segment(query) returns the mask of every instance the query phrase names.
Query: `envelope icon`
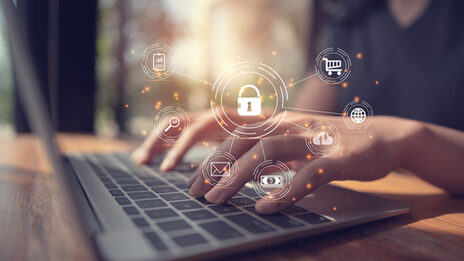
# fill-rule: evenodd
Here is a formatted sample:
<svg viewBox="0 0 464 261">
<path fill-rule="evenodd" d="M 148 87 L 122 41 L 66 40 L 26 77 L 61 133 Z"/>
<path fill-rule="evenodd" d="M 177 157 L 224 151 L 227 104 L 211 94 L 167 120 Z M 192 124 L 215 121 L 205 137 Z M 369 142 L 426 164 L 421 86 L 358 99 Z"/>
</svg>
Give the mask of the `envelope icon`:
<svg viewBox="0 0 464 261">
<path fill-rule="evenodd" d="M 210 173 L 212 177 L 219 177 L 226 176 L 230 176 L 230 169 L 231 163 L 229 162 L 216 162 L 214 161 L 210 163 Z"/>
</svg>

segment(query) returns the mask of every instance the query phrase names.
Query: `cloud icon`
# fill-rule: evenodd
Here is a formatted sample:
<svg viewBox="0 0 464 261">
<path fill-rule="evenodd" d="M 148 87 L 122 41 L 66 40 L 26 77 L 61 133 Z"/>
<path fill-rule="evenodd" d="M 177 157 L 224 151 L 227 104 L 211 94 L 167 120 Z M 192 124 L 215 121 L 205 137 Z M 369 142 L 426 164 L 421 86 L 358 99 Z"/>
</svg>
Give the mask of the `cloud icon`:
<svg viewBox="0 0 464 261">
<path fill-rule="evenodd" d="M 332 145 L 334 141 L 333 137 L 330 136 L 327 132 L 323 131 L 322 131 L 312 139 L 313 144 L 316 145 Z"/>
</svg>

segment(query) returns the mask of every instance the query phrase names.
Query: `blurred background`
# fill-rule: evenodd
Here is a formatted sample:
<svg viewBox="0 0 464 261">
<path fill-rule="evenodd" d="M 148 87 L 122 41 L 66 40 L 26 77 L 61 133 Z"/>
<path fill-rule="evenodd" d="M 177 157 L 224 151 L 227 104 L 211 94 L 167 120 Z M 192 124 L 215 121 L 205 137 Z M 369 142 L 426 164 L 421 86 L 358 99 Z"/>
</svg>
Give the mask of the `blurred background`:
<svg viewBox="0 0 464 261">
<path fill-rule="evenodd" d="M 209 109 L 210 84 L 227 67 L 237 62 L 250 60 L 264 63 L 275 69 L 287 83 L 306 77 L 308 73 L 307 62 L 312 54 L 308 52 L 312 43 L 310 35 L 312 23 L 310 14 L 313 8 L 313 1 L 299 0 L 288 1 L 270 0 L 216 0 L 212 1 L 196 0 L 139 0 L 135 1 L 119 0 L 81 1 L 72 4 L 68 1 L 40 0 L 35 1 L 17 0 L 18 9 L 25 19 L 32 49 L 40 53 L 41 47 L 45 54 L 43 67 L 53 68 L 43 73 L 42 81 L 51 83 L 56 78 L 60 87 L 45 92 L 57 129 L 64 132 L 93 132 L 100 136 L 113 137 L 128 135 L 144 136 L 151 131 L 157 110 L 165 106 L 174 105 L 182 106 L 189 113 Z M 8 40 L 3 16 L 0 21 L 0 137 L 11 137 L 17 132 L 28 132 L 28 126 L 16 101 L 14 89 L 14 77 L 20 77 L 20 73 L 12 72 Z M 143 50 L 152 43 L 164 43 L 170 45 L 177 55 L 176 74 L 163 81 L 152 81 L 143 73 L 140 63 Z M 54 8 L 60 10 L 59 15 L 54 15 Z M 84 52 L 91 57 L 83 58 Z M 91 51 L 93 41 L 95 53 Z"/>
</svg>

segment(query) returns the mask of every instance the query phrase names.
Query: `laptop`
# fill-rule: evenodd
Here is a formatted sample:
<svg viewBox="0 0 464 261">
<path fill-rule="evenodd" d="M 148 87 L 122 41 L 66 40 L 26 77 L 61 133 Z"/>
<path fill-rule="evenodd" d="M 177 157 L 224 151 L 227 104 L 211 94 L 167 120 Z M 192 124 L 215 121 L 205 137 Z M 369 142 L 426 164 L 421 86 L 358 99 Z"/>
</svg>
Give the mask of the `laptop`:
<svg viewBox="0 0 464 261">
<path fill-rule="evenodd" d="M 221 257 L 298 239 L 348 227 L 409 212 L 409 207 L 401 203 L 331 185 L 325 185 L 292 206 L 278 213 L 271 215 L 260 215 L 255 212 L 254 205 L 259 196 L 247 185 L 224 205 L 212 205 L 203 198 L 194 198 L 189 195 L 187 181 L 193 170 L 188 162 L 181 163 L 173 172 L 165 173 L 159 171 L 158 167 L 163 156 L 156 157 L 152 165 L 137 166 L 132 163 L 128 153 L 64 155 L 60 153 L 56 144 L 50 117 L 47 112 L 40 92 L 37 76 L 17 13 L 12 1 L 1 0 L 1 5 L 12 44 L 11 46 L 15 67 L 22 77 L 18 77 L 20 98 L 25 109 L 32 129 L 41 138 L 53 167 L 70 214 L 76 217 L 77 224 L 102 260 L 184 260 L 207 259 Z M 338 206 L 337 211 L 333 211 L 333 206 Z"/>
</svg>

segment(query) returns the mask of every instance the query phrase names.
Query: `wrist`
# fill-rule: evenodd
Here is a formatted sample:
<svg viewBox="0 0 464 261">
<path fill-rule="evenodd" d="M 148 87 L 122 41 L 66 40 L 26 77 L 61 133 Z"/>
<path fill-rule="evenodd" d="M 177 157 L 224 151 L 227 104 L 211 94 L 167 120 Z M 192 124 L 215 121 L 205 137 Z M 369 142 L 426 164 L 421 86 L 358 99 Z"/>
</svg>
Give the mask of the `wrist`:
<svg viewBox="0 0 464 261">
<path fill-rule="evenodd" d="M 426 123 L 418 121 L 406 119 L 402 119 L 403 123 L 398 126 L 402 129 L 402 135 L 400 135 L 397 142 L 398 154 L 398 162 L 397 167 L 403 169 L 410 170 L 409 166 L 412 158 L 417 158 L 417 153 L 421 151 L 421 145 L 425 144 L 427 141 L 426 135 L 427 131 L 427 127 Z"/>
</svg>

